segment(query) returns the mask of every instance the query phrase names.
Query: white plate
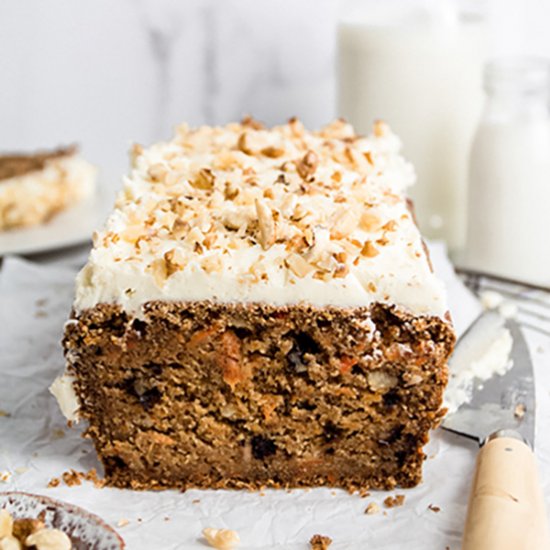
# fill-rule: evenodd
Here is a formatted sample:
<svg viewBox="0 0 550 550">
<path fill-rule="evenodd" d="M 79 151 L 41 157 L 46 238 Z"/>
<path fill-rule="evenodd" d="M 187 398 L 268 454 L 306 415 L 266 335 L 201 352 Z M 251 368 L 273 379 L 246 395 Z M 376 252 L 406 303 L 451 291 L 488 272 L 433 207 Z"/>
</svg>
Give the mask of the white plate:
<svg viewBox="0 0 550 550">
<path fill-rule="evenodd" d="M 12 254 L 30 254 L 50 251 L 76 245 L 90 241 L 94 230 L 98 229 L 103 223 L 108 212 L 109 207 L 105 197 L 105 193 L 97 192 L 94 196 L 79 203 L 58 214 L 46 223 L 25 228 L 0 232 L 0 257 Z"/>
</svg>

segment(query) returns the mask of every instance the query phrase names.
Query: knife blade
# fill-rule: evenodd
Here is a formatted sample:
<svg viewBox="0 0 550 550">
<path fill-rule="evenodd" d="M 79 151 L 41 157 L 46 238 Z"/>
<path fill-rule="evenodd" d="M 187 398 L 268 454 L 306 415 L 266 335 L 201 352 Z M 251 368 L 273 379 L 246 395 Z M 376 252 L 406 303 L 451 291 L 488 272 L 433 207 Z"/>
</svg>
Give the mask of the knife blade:
<svg viewBox="0 0 550 550">
<path fill-rule="evenodd" d="M 469 501 L 462 546 L 462 550 L 529 550 L 550 548 L 550 539 L 544 499 L 538 478 L 536 461 L 533 451 L 535 427 L 535 388 L 532 362 L 526 341 L 517 323 L 511 319 L 503 319 L 496 311 L 488 311 L 477 319 L 459 341 L 450 362 L 451 382 L 462 372 L 479 374 L 471 388 L 471 398 L 445 419 L 443 425 L 445 429 L 477 440 L 480 445 Z M 499 373 L 484 379 L 488 366 L 494 366 L 489 353 L 484 357 L 484 350 L 490 350 L 498 359 L 501 349 L 510 350 L 512 365 L 508 370 L 502 369 Z M 495 346 L 495 337 L 504 343 L 507 337 L 511 347 Z"/>
<path fill-rule="evenodd" d="M 452 386 L 453 377 L 468 368 L 470 363 L 491 346 L 501 330 L 508 330 L 512 340 L 512 347 L 510 355 L 512 366 L 502 374 L 496 374 L 487 380 L 475 377 L 472 384 L 472 395 L 470 400 L 459 407 L 457 411 L 447 416 L 442 425 L 444 429 L 475 439 L 482 443 L 491 434 L 499 430 L 511 429 L 517 431 L 533 448 L 535 435 L 535 391 L 533 367 L 529 349 L 518 323 L 512 319 L 505 319 L 497 311 L 489 310 L 479 316 L 460 339 L 449 363 L 449 368 Z"/>
</svg>

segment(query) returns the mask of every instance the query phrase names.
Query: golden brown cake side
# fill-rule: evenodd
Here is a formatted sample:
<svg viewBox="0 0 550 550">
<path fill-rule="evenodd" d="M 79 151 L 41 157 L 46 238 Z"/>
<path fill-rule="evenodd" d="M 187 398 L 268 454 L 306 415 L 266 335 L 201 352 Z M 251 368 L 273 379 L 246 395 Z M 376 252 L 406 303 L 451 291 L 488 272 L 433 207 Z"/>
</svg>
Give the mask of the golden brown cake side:
<svg viewBox="0 0 550 550">
<path fill-rule="evenodd" d="M 442 394 L 447 380 L 446 362 L 455 340 L 450 325 L 438 317 L 416 317 L 382 304 L 356 308 L 238 304 L 148 302 L 140 318 L 129 316 L 119 306 L 99 305 L 81 313 L 67 325 L 64 345 L 80 403 L 79 415 L 90 423 L 87 433 L 93 440 L 110 485 L 139 489 L 174 488 L 238 488 L 331 486 L 352 489 L 412 487 L 421 480 L 424 444 L 441 417 Z"/>
</svg>

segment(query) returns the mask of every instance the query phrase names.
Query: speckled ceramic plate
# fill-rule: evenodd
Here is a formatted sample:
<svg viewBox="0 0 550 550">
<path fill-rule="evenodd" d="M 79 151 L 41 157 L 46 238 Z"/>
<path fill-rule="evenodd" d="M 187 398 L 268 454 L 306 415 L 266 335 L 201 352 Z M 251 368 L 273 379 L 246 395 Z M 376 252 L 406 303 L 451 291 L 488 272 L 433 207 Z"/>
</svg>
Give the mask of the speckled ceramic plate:
<svg viewBox="0 0 550 550">
<path fill-rule="evenodd" d="M 74 550 L 120 550 L 125 548 L 124 541 L 116 532 L 99 517 L 79 507 L 43 496 L 20 492 L 6 492 L 0 494 L 0 509 L 6 508 L 14 518 L 36 518 L 41 514 L 47 527 L 60 529 L 70 537 Z"/>
</svg>

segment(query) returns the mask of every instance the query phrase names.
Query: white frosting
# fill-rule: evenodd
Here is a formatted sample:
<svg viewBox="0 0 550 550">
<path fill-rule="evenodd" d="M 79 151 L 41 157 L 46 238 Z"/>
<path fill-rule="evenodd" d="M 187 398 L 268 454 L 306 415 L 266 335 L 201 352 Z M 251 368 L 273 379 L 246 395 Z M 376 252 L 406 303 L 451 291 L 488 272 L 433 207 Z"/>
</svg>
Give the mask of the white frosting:
<svg viewBox="0 0 550 550">
<path fill-rule="evenodd" d="M 376 301 L 395 304 L 415 314 L 443 315 L 447 310 L 443 286 L 430 270 L 419 232 L 407 207 L 404 190 L 414 182 L 414 169 L 399 156 L 399 140 L 381 123 L 370 138 L 356 138 L 351 127 L 339 121 L 316 133 L 306 132 L 298 121 L 266 131 L 234 123 L 223 128 L 179 129 L 175 139 L 136 153 L 131 172 L 104 229 L 96 234 L 88 263 L 78 276 L 75 310 L 82 310 L 100 303 L 116 303 L 139 315 L 140 306 L 149 300 L 188 301 L 209 299 L 221 302 L 267 302 L 273 304 L 311 303 L 315 305 L 364 306 Z M 303 161 L 309 150 L 314 153 L 313 162 Z"/>
<path fill-rule="evenodd" d="M 14 177 L 0 181 L 0 210 L 2 214 L 0 221 L 0 228 L 31 225 L 42 222 L 55 212 L 92 195 L 95 185 L 97 171 L 95 167 L 83 159 L 74 154 L 48 160 L 43 169 L 33 171 Z"/>
<path fill-rule="evenodd" d="M 450 375 L 444 398 L 444 406 L 448 408 L 448 414 L 452 414 L 462 405 L 471 401 L 475 385 L 479 386 L 496 375 L 503 375 L 513 366 L 510 356 L 513 345 L 513 341 L 510 331 L 504 326 L 504 318 L 501 318 L 499 323 L 495 324 L 491 321 L 481 321 L 475 332 L 470 332 L 467 337 L 469 339 L 460 342 L 449 365 Z"/>
<path fill-rule="evenodd" d="M 56 399 L 63 414 L 69 421 L 78 422 L 79 418 L 78 412 L 80 408 L 80 405 L 78 397 L 74 388 L 74 376 L 67 374 L 63 374 L 56 378 L 49 388 L 50 392 Z"/>
</svg>

